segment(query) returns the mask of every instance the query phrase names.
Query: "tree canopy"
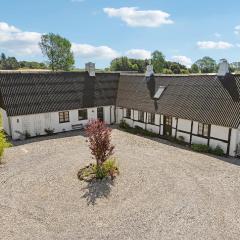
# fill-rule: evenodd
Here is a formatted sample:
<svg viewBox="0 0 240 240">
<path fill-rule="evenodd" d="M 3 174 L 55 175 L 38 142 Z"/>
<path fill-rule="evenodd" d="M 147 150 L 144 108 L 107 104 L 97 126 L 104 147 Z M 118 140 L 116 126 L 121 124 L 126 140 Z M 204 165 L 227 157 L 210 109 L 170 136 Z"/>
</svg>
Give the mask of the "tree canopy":
<svg viewBox="0 0 240 240">
<path fill-rule="evenodd" d="M 3 53 L 1 54 L 0 63 L 0 69 L 3 70 L 14 70 L 19 68 L 19 64 L 15 57 L 5 57 L 7 56 Z"/>
<path fill-rule="evenodd" d="M 189 72 L 185 66 L 179 63 L 175 62 L 167 61 L 165 60 L 165 56 L 159 51 L 154 51 L 151 56 L 152 56 L 151 61 L 153 65 L 154 72 L 157 73 L 172 74 L 189 73 Z M 113 71 L 135 71 L 141 73 L 145 72 L 146 71 L 146 67 L 149 63 L 148 59 L 143 60 L 139 59 L 130 59 L 126 57 L 120 57 L 113 60 L 112 61 L 110 65 L 110 70 Z"/>
<path fill-rule="evenodd" d="M 206 56 L 201 59 L 197 60 L 195 63 L 196 66 L 194 66 L 195 69 L 196 67 L 197 66 L 201 73 L 211 73 L 216 72 L 217 68 L 217 64 L 215 60 L 210 57 Z"/>
<path fill-rule="evenodd" d="M 7 56 L 3 53 L 1 53 L 0 58 L 0 70 L 9 70 L 26 69 L 47 69 L 48 67 L 47 68 L 46 64 L 33 61 L 19 61 L 14 57 L 5 57 Z"/>
<path fill-rule="evenodd" d="M 162 52 L 156 50 L 156 51 L 153 52 L 151 56 L 152 57 L 151 61 L 152 60 L 153 69 L 155 73 L 162 73 L 165 65 L 165 57 Z"/>
<path fill-rule="evenodd" d="M 130 59 L 126 57 L 118 57 L 120 58 L 115 58 L 115 59 L 111 61 L 110 66 L 110 70 L 113 71 L 134 71 L 142 73 L 145 72 L 147 64 L 148 64 L 147 60 L 135 59 Z"/>
<path fill-rule="evenodd" d="M 47 57 L 49 66 L 53 71 L 62 70 L 69 71 L 73 66 L 75 61 L 74 60 L 73 52 L 71 50 L 71 45 L 70 41 L 65 38 L 64 38 L 57 34 L 49 33 L 50 34 L 46 34 L 42 35 L 39 45 L 42 51 L 43 55 Z"/>
</svg>

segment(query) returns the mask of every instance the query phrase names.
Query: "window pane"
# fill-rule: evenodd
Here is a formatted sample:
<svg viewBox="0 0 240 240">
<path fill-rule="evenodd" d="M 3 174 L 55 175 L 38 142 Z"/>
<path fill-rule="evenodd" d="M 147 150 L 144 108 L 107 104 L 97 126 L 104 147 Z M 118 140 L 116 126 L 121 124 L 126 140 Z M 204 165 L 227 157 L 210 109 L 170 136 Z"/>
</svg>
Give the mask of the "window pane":
<svg viewBox="0 0 240 240">
<path fill-rule="evenodd" d="M 155 124 L 155 114 L 149 113 L 148 114 L 148 123 L 153 124 Z"/>
<path fill-rule="evenodd" d="M 201 135 L 203 134 L 203 124 L 201 123 L 199 123 L 198 128 L 198 134 Z"/>
<path fill-rule="evenodd" d="M 131 109 L 126 109 L 126 118 L 131 118 Z"/>
<path fill-rule="evenodd" d="M 138 112 L 139 116 L 139 121 L 144 122 L 144 112 L 140 111 Z"/>
<path fill-rule="evenodd" d="M 59 122 L 62 123 L 70 121 L 69 120 L 69 112 L 67 111 L 65 112 L 59 112 Z"/>
<path fill-rule="evenodd" d="M 204 124 L 204 127 L 203 136 L 207 136 L 206 137 L 208 136 L 209 128 L 207 124 Z"/>
<path fill-rule="evenodd" d="M 154 124 L 155 124 L 155 114 L 151 114 L 151 123 Z"/>
<path fill-rule="evenodd" d="M 88 119 L 87 110 L 88 109 L 82 109 L 84 110 L 80 110 L 78 111 L 79 115 L 79 120 L 87 120 Z"/>
</svg>

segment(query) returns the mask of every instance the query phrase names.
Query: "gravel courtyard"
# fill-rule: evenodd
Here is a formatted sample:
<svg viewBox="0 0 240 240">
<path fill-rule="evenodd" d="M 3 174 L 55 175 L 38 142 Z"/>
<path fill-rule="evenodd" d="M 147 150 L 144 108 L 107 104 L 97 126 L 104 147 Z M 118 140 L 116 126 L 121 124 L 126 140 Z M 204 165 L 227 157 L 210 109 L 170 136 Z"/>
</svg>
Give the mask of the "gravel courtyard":
<svg viewBox="0 0 240 240">
<path fill-rule="evenodd" d="M 0 166 L 0 240 L 19 239 L 24 240 L 29 239 L 63 239 L 67 240 L 110 239 L 130 240 L 151 239 L 240 239 L 240 167 L 237 159 L 232 164 L 225 159 L 218 159 L 214 157 L 196 153 L 174 146 L 163 140 L 151 140 L 113 129 L 113 141 L 116 146 L 115 155 L 117 157 L 121 173 L 113 183 L 106 181 L 101 183 L 89 184 L 81 182 L 76 178 L 79 168 L 89 163 L 91 159 L 85 138 L 77 132 L 60 134 L 51 138 L 44 137 L 24 142 L 24 144 L 7 149 L 5 153 L 4 164 Z"/>
</svg>

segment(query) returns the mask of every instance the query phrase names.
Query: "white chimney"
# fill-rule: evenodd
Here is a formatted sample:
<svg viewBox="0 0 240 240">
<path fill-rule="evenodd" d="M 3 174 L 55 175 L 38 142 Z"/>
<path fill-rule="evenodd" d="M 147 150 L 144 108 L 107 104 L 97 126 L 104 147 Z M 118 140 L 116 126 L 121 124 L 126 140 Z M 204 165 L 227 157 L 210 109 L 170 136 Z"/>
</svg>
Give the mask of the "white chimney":
<svg viewBox="0 0 240 240">
<path fill-rule="evenodd" d="M 220 76 L 225 76 L 228 72 L 229 74 L 229 65 L 226 59 L 221 59 L 219 65 L 219 67 L 217 75 Z"/>
<path fill-rule="evenodd" d="M 85 69 L 89 74 L 89 76 L 95 76 L 95 63 L 89 62 L 85 64 Z"/>
<path fill-rule="evenodd" d="M 145 75 L 147 77 L 151 77 L 149 76 L 154 75 L 153 66 L 151 63 L 151 60 L 149 60 L 149 65 L 148 63 Z"/>
</svg>

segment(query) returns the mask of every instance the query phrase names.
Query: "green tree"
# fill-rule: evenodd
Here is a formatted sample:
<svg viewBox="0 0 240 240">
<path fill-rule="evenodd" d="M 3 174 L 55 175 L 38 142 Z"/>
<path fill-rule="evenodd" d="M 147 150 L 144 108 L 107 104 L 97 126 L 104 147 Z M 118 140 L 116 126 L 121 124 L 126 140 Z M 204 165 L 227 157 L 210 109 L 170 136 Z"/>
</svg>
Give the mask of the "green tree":
<svg viewBox="0 0 240 240">
<path fill-rule="evenodd" d="M 181 73 L 181 69 L 178 63 L 173 62 L 170 67 L 170 70 L 175 74 L 180 74 Z"/>
<path fill-rule="evenodd" d="M 31 69 L 47 69 L 47 66 L 43 63 L 41 63 L 33 61 L 21 61 L 19 62 L 19 66 L 20 68 Z"/>
<path fill-rule="evenodd" d="M 198 67 L 201 72 L 204 73 L 211 73 L 216 72 L 217 66 L 216 61 L 213 59 L 207 56 L 200 59 L 195 62 L 195 63 Z"/>
<path fill-rule="evenodd" d="M 7 56 L 3 53 L 2 52 L 0 59 L 0 69 L 5 70 L 15 70 L 19 68 L 19 64 L 16 58 L 14 57 L 5 57 Z"/>
<path fill-rule="evenodd" d="M 191 70 L 190 68 L 191 73 L 199 73 L 200 70 L 199 69 L 198 65 L 194 63 L 193 65 L 192 63 Z"/>
<path fill-rule="evenodd" d="M 59 35 L 51 33 L 43 35 L 42 34 L 41 40 L 39 44 L 40 47 L 44 56 L 48 56 L 47 57 L 49 61 L 49 65 L 50 67 L 53 71 L 62 70 L 68 71 L 69 70 L 73 67 L 74 63 L 74 58 L 73 54 L 71 50 L 71 45 L 70 41 L 65 38 L 64 38 Z"/>
<path fill-rule="evenodd" d="M 126 57 L 119 57 L 121 58 L 116 58 L 113 60 L 112 61 L 110 65 L 110 70 L 113 71 L 131 71 L 131 64 L 128 58 Z"/>
<path fill-rule="evenodd" d="M 167 68 L 164 68 L 162 72 L 164 74 L 173 74 L 172 70 Z"/>
<path fill-rule="evenodd" d="M 151 56 L 152 57 L 152 61 L 153 67 L 155 73 L 162 73 L 163 69 L 165 65 L 165 57 L 162 52 L 156 50 L 156 51 L 153 52 Z"/>
<path fill-rule="evenodd" d="M 6 59 L 6 55 L 3 53 L 1 53 L 1 60 L 0 58 L 1 61 L 5 61 Z"/>
<path fill-rule="evenodd" d="M 146 71 L 146 67 L 148 63 L 147 62 L 146 60 L 136 59 L 130 59 L 126 57 L 118 57 L 120 58 L 115 58 L 115 59 L 111 61 L 110 66 L 110 70 L 113 71 L 135 71 L 140 72 L 142 73 Z"/>
<path fill-rule="evenodd" d="M 5 60 L 4 67 L 6 70 L 15 70 L 19 68 L 19 64 L 16 58 L 14 57 L 9 57 Z"/>
</svg>

